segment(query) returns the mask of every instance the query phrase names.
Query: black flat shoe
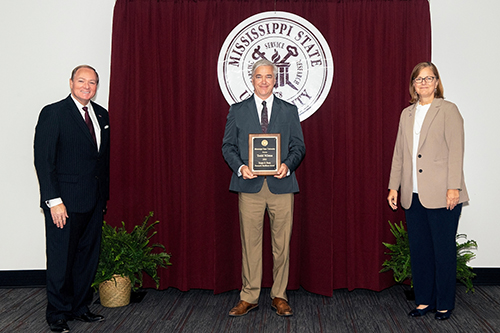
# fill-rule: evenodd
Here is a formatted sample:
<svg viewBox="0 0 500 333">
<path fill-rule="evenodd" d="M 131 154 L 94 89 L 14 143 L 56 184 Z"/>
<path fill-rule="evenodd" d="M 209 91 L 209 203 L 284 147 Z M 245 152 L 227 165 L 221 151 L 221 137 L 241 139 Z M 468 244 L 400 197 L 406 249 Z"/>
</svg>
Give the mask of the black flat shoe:
<svg viewBox="0 0 500 333">
<path fill-rule="evenodd" d="M 437 311 L 435 315 L 435 319 L 438 320 L 446 320 L 450 318 L 452 313 L 452 310 L 448 310 L 445 312 L 441 312 Z"/>
<path fill-rule="evenodd" d="M 412 317 L 419 317 L 423 316 L 429 312 L 433 312 L 432 313 L 436 312 L 436 310 L 434 307 L 428 306 L 426 308 L 422 309 L 415 308 L 407 314 Z"/>
<path fill-rule="evenodd" d="M 68 325 L 66 320 L 60 319 L 50 324 L 49 325 L 52 332 L 61 332 L 65 333 L 70 332 L 70 329 Z"/>
<path fill-rule="evenodd" d="M 89 311 L 87 311 L 87 312 L 79 316 L 75 316 L 74 315 L 73 320 L 76 320 L 84 322 L 97 322 L 102 321 L 104 320 L 104 316 L 96 314 L 94 314 Z"/>
</svg>

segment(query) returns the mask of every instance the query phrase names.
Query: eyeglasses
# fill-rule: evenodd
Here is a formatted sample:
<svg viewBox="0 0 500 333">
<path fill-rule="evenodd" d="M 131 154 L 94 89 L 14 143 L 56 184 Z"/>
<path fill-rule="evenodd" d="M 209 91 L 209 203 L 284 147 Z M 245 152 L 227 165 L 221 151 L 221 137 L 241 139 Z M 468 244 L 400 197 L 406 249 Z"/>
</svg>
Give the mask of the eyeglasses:
<svg viewBox="0 0 500 333">
<path fill-rule="evenodd" d="M 427 76 L 423 78 L 421 77 L 419 77 L 414 79 L 414 82 L 418 84 L 422 84 L 424 81 L 429 84 L 433 82 L 436 77 L 432 76 Z"/>
</svg>

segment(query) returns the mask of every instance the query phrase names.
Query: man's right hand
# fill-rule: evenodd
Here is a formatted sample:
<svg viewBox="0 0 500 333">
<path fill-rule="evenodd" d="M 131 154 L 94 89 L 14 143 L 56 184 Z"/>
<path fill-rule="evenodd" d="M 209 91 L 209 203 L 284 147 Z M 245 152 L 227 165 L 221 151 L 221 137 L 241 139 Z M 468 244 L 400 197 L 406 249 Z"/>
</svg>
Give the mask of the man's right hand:
<svg viewBox="0 0 500 333">
<path fill-rule="evenodd" d="M 243 165 L 245 166 L 242 166 L 240 171 L 242 175 L 243 179 L 252 179 L 258 177 L 252 173 L 250 169 L 247 165 Z"/>
<path fill-rule="evenodd" d="M 57 227 L 62 229 L 65 225 L 66 223 L 66 219 L 69 217 L 67 213 L 65 205 L 62 203 L 60 204 L 50 208 L 52 218 L 54 223 Z"/>
</svg>

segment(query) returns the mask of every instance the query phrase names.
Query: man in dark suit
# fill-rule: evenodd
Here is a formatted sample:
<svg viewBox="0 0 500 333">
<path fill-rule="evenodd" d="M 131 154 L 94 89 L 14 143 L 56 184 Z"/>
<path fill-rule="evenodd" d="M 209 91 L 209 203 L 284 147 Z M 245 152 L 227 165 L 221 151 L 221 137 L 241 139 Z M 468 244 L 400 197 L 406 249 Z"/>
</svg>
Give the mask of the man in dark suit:
<svg viewBox="0 0 500 333">
<path fill-rule="evenodd" d="M 273 253 L 273 285 L 271 290 L 272 306 L 280 316 L 290 316 L 294 313 L 289 305 L 286 293 L 289 271 L 289 248 L 292 229 L 294 194 L 299 191 L 295 170 L 303 159 L 305 152 L 305 147 L 297 107 L 276 97 L 272 93 L 276 82 L 277 68 L 272 62 L 263 59 L 256 62 L 252 69 L 252 83 L 254 87 L 254 95 L 246 100 L 231 106 L 227 119 L 222 148 L 223 156 L 233 172 L 229 190 L 239 193 L 240 229 L 242 248 L 242 287 L 238 304 L 229 312 L 229 316 L 241 316 L 258 307 L 262 276 L 262 238 L 264 214 L 267 208 L 270 219 Z M 249 167 L 248 134 L 263 133 L 281 133 L 281 163 L 276 174 L 272 176 L 256 176 Z"/>
<path fill-rule="evenodd" d="M 84 65 L 74 68 L 69 82 L 71 93 L 67 98 L 43 108 L 39 116 L 34 138 L 34 161 L 40 186 L 41 204 L 45 217 L 46 231 L 47 277 L 47 303 L 46 318 L 53 332 L 69 332 L 68 320 L 77 320 L 88 322 L 101 321 L 104 317 L 90 312 L 88 306 L 91 302 L 93 294 L 90 287 L 96 272 L 99 256 L 103 215 L 109 195 L 109 116 L 106 110 L 91 100 L 96 93 L 99 80 L 97 72 L 91 66 Z"/>
</svg>

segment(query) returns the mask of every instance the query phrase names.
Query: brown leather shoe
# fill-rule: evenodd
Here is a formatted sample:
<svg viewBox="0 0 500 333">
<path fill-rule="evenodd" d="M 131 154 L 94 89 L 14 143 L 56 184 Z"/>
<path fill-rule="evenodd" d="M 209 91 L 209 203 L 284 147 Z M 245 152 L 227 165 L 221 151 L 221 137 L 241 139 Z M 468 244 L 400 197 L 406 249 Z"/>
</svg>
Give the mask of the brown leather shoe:
<svg viewBox="0 0 500 333">
<path fill-rule="evenodd" d="M 276 313 L 280 316 L 292 316 L 293 312 L 287 301 L 281 298 L 275 297 L 272 302 L 272 308 L 276 310 Z"/>
<path fill-rule="evenodd" d="M 236 306 L 230 310 L 229 315 L 230 316 L 236 316 L 234 317 L 246 315 L 248 312 L 258 307 L 258 304 L 253 304 L 240 300 Z"/>
</svg>

